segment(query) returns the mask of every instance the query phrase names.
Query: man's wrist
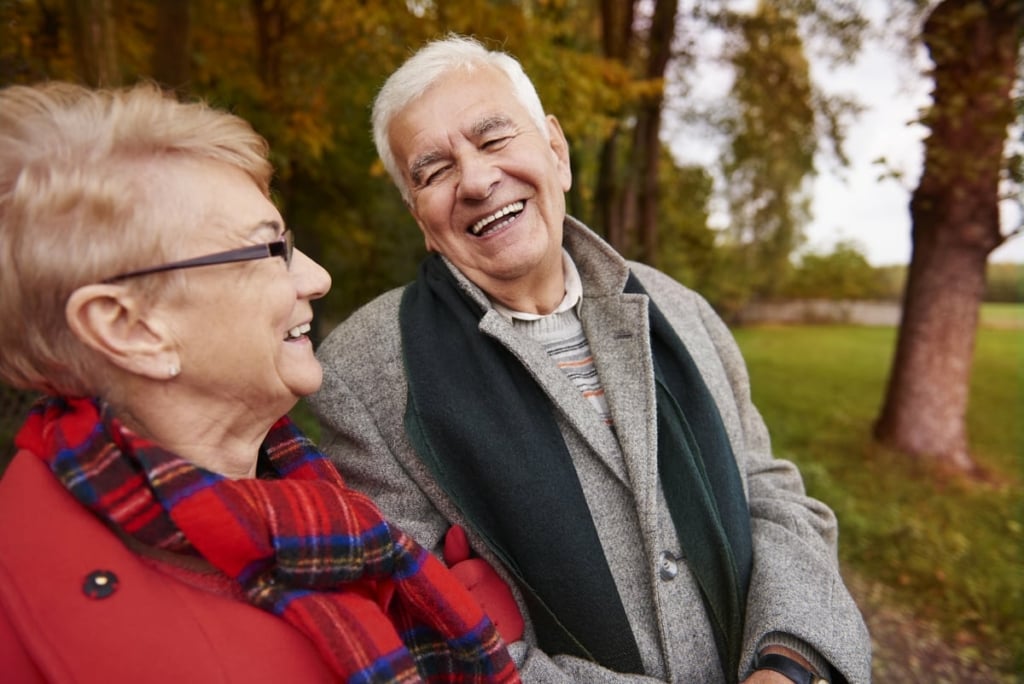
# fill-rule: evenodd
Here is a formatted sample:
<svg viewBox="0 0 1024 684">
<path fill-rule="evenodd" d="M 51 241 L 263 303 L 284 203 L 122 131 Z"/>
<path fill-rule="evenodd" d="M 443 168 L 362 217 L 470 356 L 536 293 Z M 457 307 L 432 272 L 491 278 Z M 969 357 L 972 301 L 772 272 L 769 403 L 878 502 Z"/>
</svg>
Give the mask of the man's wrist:
<svg viewBox="0 0 1024 684">
<path fill-rule="evenodd" d="M 818 653 L 815 648 L 800 638 L 788 633 L 779 631 L 775 631 L 764 634 L 754 653 L 763 654 L 775 652 L 793 659 L 808 669 L 815 673 L 828 677 L 831 671 L 828 660 Z"/>
<path fill-rule="evenodd" d="M 777 652 L 767 652 L 758 656 L 755 669 L 760 670 L 771 670 L 782 674 L 790 679 L 796 684 L 829 684 L 827 679 L 819 676 L 805 665 L 795 659 Z"/>
</svg>

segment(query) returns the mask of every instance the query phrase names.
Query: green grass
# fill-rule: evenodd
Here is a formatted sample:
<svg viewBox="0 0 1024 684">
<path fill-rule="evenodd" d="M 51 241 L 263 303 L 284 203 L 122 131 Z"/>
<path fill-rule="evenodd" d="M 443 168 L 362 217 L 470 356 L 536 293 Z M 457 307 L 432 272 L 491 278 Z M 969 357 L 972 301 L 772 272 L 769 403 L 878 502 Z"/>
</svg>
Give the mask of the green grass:
<svg viewBox="0 0 1024 684">
<path fill-rule="evenodd" d="M 987 326 L 1005 328 L 1024 328 L 1024 305 L 1011 303 L 986 303 L 981 306 L 980 320 L 981 326 Z"/>
<path fill-rule="evenodd" d="M 840 555 L 845 567 L 892 589 L 896 599 L 919 616 L 937 622 L 947 638 L 963 655 L 995 665 L 1006 674 L 1024 670 L 1024 568 L 1021 469 L 1024 456 L 1024 329 L 980 328 L 973 367 L 968 427 L 973 456 L 990 475 L 985 482 L 954 480 L 873 443 L 870 432 L 882 401 L 896 336 L 894 328 L 795 326 L 738 329 L 735 333 L 750 368 L 754 400 L 771 429 L 775 453 L 799 464 L 810 494 L 830 504 L 840 519 Z"/>
</svg>

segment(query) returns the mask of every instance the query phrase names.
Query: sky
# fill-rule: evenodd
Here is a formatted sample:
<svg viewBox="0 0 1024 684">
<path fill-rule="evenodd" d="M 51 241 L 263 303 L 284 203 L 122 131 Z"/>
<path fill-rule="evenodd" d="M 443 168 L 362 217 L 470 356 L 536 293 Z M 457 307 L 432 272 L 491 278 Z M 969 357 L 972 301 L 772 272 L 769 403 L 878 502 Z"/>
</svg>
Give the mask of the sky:
<svg viewBox="0 0 1024 684">
<path fill-rule="evenodd" d="M 839 241 L 853 241 L 874 266 L 909 263 L 911 253 L 909 199 L 921 173 L 925 128 L 913 123 L 922 108 L 930 102 L 930 82 L 901 55 L 880 40 L 868 40 L 854 64 L 831 69 L 811 58 L 812 78 L 826 93 L 852 95 L 865 109 L 851 121 L 846 133 L 845 149 L 851 165 L 842 169 L 821 154 L 818 160 L 819 171 L 811 190 L 813 219 L 805 231 L 809 250 L 827 252 Z M 668 142 L 678 160 L 708 164 L 718 152 L 690 128 L 668 124 Z M 712 67 L 705 67 L 706 73 L 698 80 L 695 96 L 712 100 L 728 91 L 729 79 Z M 1024 262 L 1024 236 L 1019 236 L 994 251 L 990 260 Z M 884 20 L 885 0 L 865 0 L 865 13 L 875 21 Z M 1020 224 L 1019 205 L 1003 202 L 1003 227 Z M 881 177 L 888 170 L 899 172 L 900 178 Z M 884 156 L 886 167 L 875 162 Z"/>
</svg>

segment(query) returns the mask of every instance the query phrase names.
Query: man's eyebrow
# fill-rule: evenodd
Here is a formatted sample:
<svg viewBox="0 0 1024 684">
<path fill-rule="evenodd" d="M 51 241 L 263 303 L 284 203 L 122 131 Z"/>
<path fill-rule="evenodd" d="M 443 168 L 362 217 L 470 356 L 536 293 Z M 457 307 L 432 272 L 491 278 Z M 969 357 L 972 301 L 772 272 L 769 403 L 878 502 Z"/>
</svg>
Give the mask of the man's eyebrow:
<svg viewBox="0 0 1024 684">
<path fill-rule="evenodd" d="M 414 159 L 410 167 L 410 176 L 414 183 L 418 185 L 421 181 L 421 177 L 424 169 L 442 159 L 444 155 L 439 151 L 434 150 L 423 154 Z"/>
<path fill-rule="evenodd" d="M 503 114 L 496 114 L 484 118 L 475 123 L 472 128 L 473 134 L 478 137 L 485 135 L 497 129 L 513 127 L 513 122 L 509 117 Z"/>
</svg>

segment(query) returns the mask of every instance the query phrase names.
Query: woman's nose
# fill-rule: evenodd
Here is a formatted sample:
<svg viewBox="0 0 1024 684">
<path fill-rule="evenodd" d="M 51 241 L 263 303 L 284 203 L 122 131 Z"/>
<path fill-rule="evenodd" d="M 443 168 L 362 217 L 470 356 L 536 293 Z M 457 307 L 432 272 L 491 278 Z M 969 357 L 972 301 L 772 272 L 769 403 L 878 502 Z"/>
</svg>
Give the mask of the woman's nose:
<svg viewBox="0 0 1024 684">
<path fill-rule="evenodd" d="M 296 247 L 293 254 L 292 273 L 297 278 L 299 293 L 303 298 L 316 299 L 323 297 L 330 289 L 332 280 L 330 274 L 319 264 Z"/>
</svg>

